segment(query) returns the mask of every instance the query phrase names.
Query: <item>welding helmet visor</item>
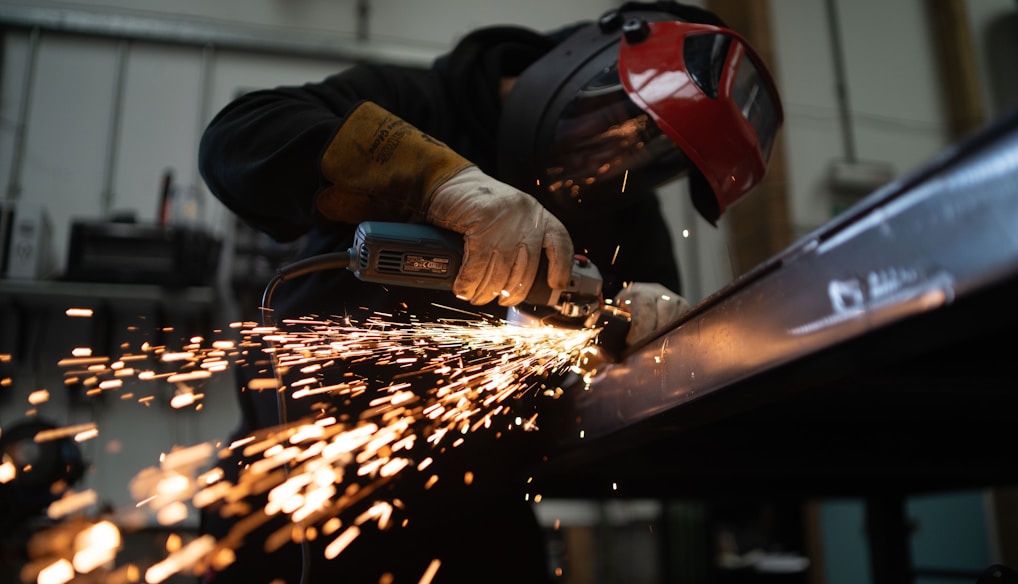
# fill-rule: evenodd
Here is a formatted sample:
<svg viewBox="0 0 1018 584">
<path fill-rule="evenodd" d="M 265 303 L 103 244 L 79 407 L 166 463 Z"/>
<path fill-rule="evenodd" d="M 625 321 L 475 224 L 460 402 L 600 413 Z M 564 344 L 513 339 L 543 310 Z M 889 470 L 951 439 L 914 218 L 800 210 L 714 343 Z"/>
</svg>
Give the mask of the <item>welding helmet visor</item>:
<svg viewBox="0 0 1018 584">
<path fill-rule="evenodd" d="M 762 179 L 782 116 L 778 95 L 766 69 L 744 39 L 723 27 L 680 21 L 668 13 L 642 13 L 610 14 L 581 29 L 523 72 L 505 101 L 499 136 L 503 176 L 521 188 L 533 193 L 554 210 L 576 213 L 605 210 L 625 203 L 626 192 L 655 187 L 688 172 L 694 205 L 710 223 Z"/>
<path fill-rule="evenodd" d="M 579 89 L 565 106 L 555 123 L 547 128 L 548 135 L 538 138 L 544 146 L 542 153 L 544 190 L 561 207 L 576 205 L 602 206 L 625 193 L 626 188 L 653 187 L 677 175 L 687 168 L 688 162 L 678 146 L 662 132 L 648 113 L 635 105 L 620 82 L 616 64 L 612 63 L 596 74 Z"/>
</svg>

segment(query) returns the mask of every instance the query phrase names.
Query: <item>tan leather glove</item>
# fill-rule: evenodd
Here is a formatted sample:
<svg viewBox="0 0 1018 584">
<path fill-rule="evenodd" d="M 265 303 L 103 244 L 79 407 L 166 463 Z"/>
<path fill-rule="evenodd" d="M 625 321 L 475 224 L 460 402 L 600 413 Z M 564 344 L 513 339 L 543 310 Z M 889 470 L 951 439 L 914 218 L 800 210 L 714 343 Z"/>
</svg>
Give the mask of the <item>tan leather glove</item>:
<svg viewBox="0 0 1018 584">
<path fill-rule="evenodd" d="M 663 285 L 656 283 L 634 282 L 617 294 L 614 300 L 616 306 L 629 312 L 631 316 L 631 326 L 626 338 L 626 345 L 632 346 L 646 341 L 691 308 L 689 302 Z"/>
<path fill-rule="evenodd" d="M 475 167 L 468 167 L 436 188 L 427 207 L 427 222 L 464 234 L 464 258 L 453 289 L 456 295 L 480 306 L 497 298 L 501 306 L 513 306 L 525 299 L 534 281 L 542 254 L 546 252 L 549 262 L 548 283 L 554 290 L 568 287 L 573 263 L 573 246 L 566 228 L 533 197 L 494 179 Z"/>
<path fill-rule="evenodd" d="M 425 217 L 427 203 L 436 187 L 472 164 L 443 143 L 372 102 L 363 102 L 350 112 L 324 152 L 321 161 L 321 172 L 328 184 L 317 194 L 316 205 L 320 214 L 332 221 L 359 223 L 365 221 L 421 221 Z"/>
<path fill-rule="evenodd" d="M 488 176 L 444 144 L 372 102 L 363 102 L 350 112 L 322 156 L 321 171 L 328 184 L 318 195 L 315 203 L 321 215 L 330 220 L 352 223 L 367 221 L 425 221 L 464 234 L 465 255 L 452 291 L 475 304 L 486 304 L 497 297 L 503 307 L 523 302 L 534 280 L 542 252 L 549 257 L 548 284 L 555 289 L 567 288 L 571 274 L 573 250 L 570 236 L 562 224 L 530 196 Z"/>
</svg>

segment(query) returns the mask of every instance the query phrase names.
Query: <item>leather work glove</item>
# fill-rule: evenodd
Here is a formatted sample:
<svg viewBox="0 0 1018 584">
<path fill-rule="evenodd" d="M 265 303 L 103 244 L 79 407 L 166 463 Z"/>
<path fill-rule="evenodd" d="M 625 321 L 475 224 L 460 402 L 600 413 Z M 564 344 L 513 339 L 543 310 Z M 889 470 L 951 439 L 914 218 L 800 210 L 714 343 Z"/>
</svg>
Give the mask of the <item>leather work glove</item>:
<svg viewBox="0 0 1018 584">
<path fill-rule="evenodd" d="M 321 171 L 326 184 L 316 197 L 316 206 L 321 216 L 333 221 L 355 223 L 366 221 L 425 221 L 464 234 L 464 258 L 452 292 L 476 305 L 485 304 L 497 297 L 503 307 L 523 302 L 534 281 L 542 252 L 549 258 L 548 283 L 553 289 L 567 288 L 571 276 L 573 252 L 570 236 L 562 224 L 529 195 L 489 177 L 442 142 L 429 135 L 376 104 L 368 101 L 358 104 L 347 116 L 321 157 Z"/>
<path fill-rule="evenodd" d="M 627 346 L 634 346 L 651 338 L 665 326 L 669 324 L 691 308 L 687 300 L 658 283 L 634 282 L 618 293 L 614 300 L 616 306 L 631 313 L 631 324 L 626 339 Z"/>
<path fill-rule="evenodd" d="M 483 305 L 496 298 L 501 306 L 516 305 L 524 300 L 534 282 L 543 253 L 548 255 L 548 285 L 554 289 L 567 288 L 571 277 L 574 249 L 567 229 L 533 197 L 487 175 L 474 165 L 461 171 L 437 188 L 426 207 L 428 223 L 464 234 L 464 256 L 453 290 L 456 295 L 476 305 Z"/>
<path fill-rule="evenodd" d="M 419 222 L 425 218 L 427 203 L 437 187 L 464 169 L 474 165 L 446 145 L 376 104 L 367 101 L 359 104 L 350 112 L 322 155 L 321 170 L 325 185 L 317 195 L 315 203 L 320 215 L 331 221 L 354 223 L 370 221 Z"/>
</svg>

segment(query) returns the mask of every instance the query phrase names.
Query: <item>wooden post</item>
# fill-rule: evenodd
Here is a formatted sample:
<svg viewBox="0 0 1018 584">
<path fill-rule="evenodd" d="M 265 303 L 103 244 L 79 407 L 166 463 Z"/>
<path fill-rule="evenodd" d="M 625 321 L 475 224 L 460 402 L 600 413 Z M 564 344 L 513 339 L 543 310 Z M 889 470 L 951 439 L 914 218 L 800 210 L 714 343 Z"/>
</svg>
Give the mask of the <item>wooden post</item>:
<svg viewBox="0 0 1018 584">
<path fill-rule="evenodd" d="M 965 0 L 927 0 L 926 4 L 934 50 L 934 56 L 937 60 L 941 84 L 947 107 L 947 115 L 952 141 L 962 138 L 983 125 L 985 116 L 979 77 L 979 69 L 975 54 Z"/>
<path fill-rule="evenodd" d="M 733 275 L 740 275 L 784 249 L 793 241 L 794 235 L 789 214 L 787 173 L 783 143 L 783 135 L 780 131 L 773 147 L 770 164 L 766 176 L 755 189 L 727 211 L 732 258 Z M 722 18 L 730 28 L 745 37 L 762 59 L 773 75 L 776 75 L 772 29 L 770 23 L 769 0 L 708 0 L 706 7 Z"/>
</svg>

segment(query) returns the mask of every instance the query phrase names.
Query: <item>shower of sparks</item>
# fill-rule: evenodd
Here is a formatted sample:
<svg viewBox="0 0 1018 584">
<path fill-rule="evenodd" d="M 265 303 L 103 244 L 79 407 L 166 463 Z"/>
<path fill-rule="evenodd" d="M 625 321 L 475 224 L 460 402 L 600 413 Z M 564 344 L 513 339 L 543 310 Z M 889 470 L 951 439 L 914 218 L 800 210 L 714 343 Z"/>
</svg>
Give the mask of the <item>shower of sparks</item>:
<svg viewBox="0 0 1018 584">
<path fill-rule="evenodd" d="M 28 397 L 29 403 L 33 405 L 38 405 L 49 401 L 50 395 L 48 391 L 44 389 L 40 389 L 31 393 Z"/>
<path fill-rule="evenodd" d="M 437 572 L 441 564 L 440 560 L 434 559 L 430 564 L 425 573 L 419 581 L 419 584 L 430 584 Z"/>
<path fill-rule="evenodd" d="M 137 350 L 114 357 L 94 356 L 84 349 L 59 362 L 68 383 L 81 384 L 89 396 L 121 392 L 127 381 L 161 381 L 176 387 L 173 397 L 139 391 L 137 382 L 121 396 L 147 406 L 158 398 L 177 408 L 200 408 L 204 395 L 199 384 L 235 365 L 253 367 L 247 360 L 263 344 L 276 366 L 262 366 L 246 390 L 278 392 L 298 415 L 273 428 L 262 429 L 224 448 L 207 443 L 175 448 L 161 456 L 158 465 L 141 470 L 130 483 L 130 492 L 140 507 L 149 509 L 160 523 L 169 526 L 186 519 L 189 509 L 218 507 L 230 513 L 242 512 L 246 496 L 265 495 L 267 501 L 262 509 L 249 510 L 226 537 L 217 541 L 204 536 L 174 550 L 163 560 L 142 571 L 145 582 L 156 584 L 178 573 L 198 574 L 207 568 L 221 569 L 233 562 L 233 551 L 248 533 L 273 518 L 285 516 L 290 527 L 277 531 L 266 543 L 270 550 L 291 541 L 323 537 L 326 557 L 335 557 L 356 540 L 367 526 L 380 530 L 399 529 L 404 502 L 386 498 L 384 487 L 409 474 L 418 473 L 425 491 L 441 480 L 431 469 L 431 462 L 478 434 L 537 430 L 537 414 L 515 411 L 524 397 L 557 398 L 564 392 L 558 385 L 567 375 L 590 374 L 582 364 L 595 351 L 596 329 L 531 328 L 480 320 L 397 323 L 382 314 L 360 322 L 305 318 L 285 321 L 277 328 L 247 322 L 230 325 L 240 333 L 240 342 L 192 338 L 177 350 L 145 343 Z M 102 565 L 109 566 L 119 538 L 103 522 L 87 522 L 77 533 L 105 534 L 78 538 L 73 558 L 66 551 L 40 560 L 31 577 L 38 582 L 62 582 Z M 76 518 L 98 502 L 94 491 L 66 492 L 50 506 L 49 516 Z M 93 438 L 99 432 L 94 423 L 40 432 L 35 441 Z M 213 460 L 241 454 L 246 462 L 235 483 L 226 479 Z M 0 468 L 0 481 L 10 480 L 20 470 L 5 462 Z M 429 583 L 441 564 L 436 558 L 420 580 Z M 474 481 L 473 471 L 446 478 L 469 485 Z M 129 565 L 116 572 L 123 578 L 126 570 L 140 578 L 139 567 Z M 342 409 L 348 403 L 359 404 L 356 412 Z M 366 366 L 377 373 L 356 373 Z M 41 401 L 45 394 L 36 392 L 32 400 Z"/>
<path fill-rule="evenodd" d="M 4 376 L 0 376 L 0 387 L 9 387 L 12 383 L 12 378 Z M 0 353 L 0 363 L 7 363 L 11 361 L 12 357 L 10 354 Z"/>
</svg>

